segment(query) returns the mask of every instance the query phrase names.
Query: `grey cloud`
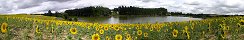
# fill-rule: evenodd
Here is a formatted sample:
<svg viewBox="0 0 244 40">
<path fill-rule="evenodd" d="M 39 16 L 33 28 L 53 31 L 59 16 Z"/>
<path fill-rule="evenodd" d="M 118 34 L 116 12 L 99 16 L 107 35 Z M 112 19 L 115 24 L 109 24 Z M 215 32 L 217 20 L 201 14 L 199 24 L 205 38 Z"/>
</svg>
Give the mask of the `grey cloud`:
<svg viewBox="0 0 244 40">
<path fill-rule="evenodd" d="M 135 6 L 148 8 L 153 7 L 164 7 L 168 9 L 170 11 L 188 12 L 193 13 L 215 13 L 222 14 L 237 13 L 243 13 L 244 11 L 244 3 L 240 3 L 244 1 L 240 0 L 0 0 L 0 13 L 29 13 L 40 12 L 44 12 L 48 10 L 58 11 L 61 10 L 75 8 L 80 8 L 90 6 L 103 6 L 113 8 L 123 5 L 130 6 Z"/>
<path fill-rule="evenodd" d="M 185 2 L 182 4 L 187 5 L 198 5 L 202 4 L 198 1 L 194 1 L 192 2 Z"/>
<path fill-rule="evenodd" d="M 47 0 L 50 1 L 55 1 L 62 2 L 73 1 L 71 0 Z"/>
<path fill-rule="evenodd" d="M 157 0 L 139 0 L 137 1 L 148 2 L 152 2 Z"/>
</svg>

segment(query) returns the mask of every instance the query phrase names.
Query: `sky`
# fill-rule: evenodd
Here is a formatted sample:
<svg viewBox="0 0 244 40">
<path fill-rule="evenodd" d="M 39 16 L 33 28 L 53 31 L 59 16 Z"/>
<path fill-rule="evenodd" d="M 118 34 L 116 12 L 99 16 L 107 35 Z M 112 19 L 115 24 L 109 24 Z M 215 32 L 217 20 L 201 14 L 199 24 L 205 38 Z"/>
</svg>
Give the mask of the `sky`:
<svg viewBox="0 0 244 40">
<path fill-rule="evenodd" d="M 49 10 L 62 12 L 69 9 L 80 8 L 91 6 L 102 6 L 107 7 L 111 9 L 115 8 L 119 6 L 135 6 L 145 8 L 158 8 L 163 7 L 167 9 L 171 12 L 179 12 L 192 13 L 197 14 L 201 13 L 208 14 L 224 14 L 229 15 L 238 14 L 243 15 L 244 13 L 244 0 L 0 0 L 0 14 L 11 14 L 28 13 L 41 13 L 46 12 Z"/>
</svg>

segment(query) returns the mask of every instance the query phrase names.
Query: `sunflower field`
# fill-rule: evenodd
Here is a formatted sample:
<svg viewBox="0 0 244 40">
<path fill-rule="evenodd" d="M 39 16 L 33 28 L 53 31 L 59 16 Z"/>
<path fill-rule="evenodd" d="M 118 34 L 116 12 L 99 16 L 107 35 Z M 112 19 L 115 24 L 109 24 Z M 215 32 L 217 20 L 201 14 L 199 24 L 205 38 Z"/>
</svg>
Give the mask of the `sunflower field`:
<svg viewBox="0 0 244 40">
<path fill-rule="evenodd" d="M 202 20 L 191 21 L 181 22 L 167 22 L 159 23 L 151 24 L 153 23 L 139 24 L 101 24 L 97 23 L 79 22 L 67 21 L 57 20 L 56 17 L 43 16 L 37 15 L 1 15 L 0 18 L 0 23 L 1 29 L 0 36 L 0 40 L 243 40 L 244 38 L 244 16 L 221 17 L 209 18 Z"/>
</svg>

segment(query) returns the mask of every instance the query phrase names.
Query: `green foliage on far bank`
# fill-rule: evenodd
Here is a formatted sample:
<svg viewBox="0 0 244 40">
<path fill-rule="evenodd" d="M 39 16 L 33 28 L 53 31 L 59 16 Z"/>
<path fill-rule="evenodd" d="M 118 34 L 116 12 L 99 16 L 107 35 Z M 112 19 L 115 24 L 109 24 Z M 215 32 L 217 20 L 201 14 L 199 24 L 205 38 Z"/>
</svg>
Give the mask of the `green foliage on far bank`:
<svg viewBox="0 0 244 40">
<path fill-rule="evenodd" d="M 88 17 L 93 17 L 97 16 L 95 17 L 100 16 L 98 17 L 102 16 L 106 16 L 121 15 L 148 15 L 153 16 L 157 15 L 155 16 L 162 15 L 166 15 L 167 13 L 167 9 L 163 8 L 142 8 L 131 6 L 126 7 L 128 6 L 121 6 L 117 8 L 112 9 L 106 8 L 108 7 L 96 6 L 89 6 L 91 7 L 87 7 L 74 9 L 67 10 L 62 13 L 56 12 L 57 13 L 52 13 L 49 9 L 48 13 L 46 13 L 43 15 L 50 16 L 54 16 L 58 17 L 67 15 L 68 16 L 74 16 L 81 17 L 79 16 Z"/>
<path fill-rule="evenodd" d="M 166 15 L 167 11 L 167 9 L 163 8 L 142 8 L 131 6 L 121 6 L 117 8 L 114 8 L 114 11 L 119 13 L 119 15 Z"/>
<path fill-rule="evenodd" d="M 94 16 L 110 16 L 111 14 L 111 10 L 110 9 L 105 7 L 99 6 L 93 7 L 95 6 L 92 6 L 83 8 L 75 9 L 67 10 L 63 13 L 66 13 L 70 16 L 85 16 L 89 17 Z"/>
</svg>

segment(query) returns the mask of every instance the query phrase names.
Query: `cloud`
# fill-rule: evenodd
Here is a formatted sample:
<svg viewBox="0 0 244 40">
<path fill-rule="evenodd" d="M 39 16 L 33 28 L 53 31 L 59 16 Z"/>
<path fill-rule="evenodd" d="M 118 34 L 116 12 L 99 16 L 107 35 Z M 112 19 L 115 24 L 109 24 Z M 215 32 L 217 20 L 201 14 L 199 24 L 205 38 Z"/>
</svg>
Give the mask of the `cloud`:
<svg viewBox="0 0 244 40">
<path fill-rule="evenodd" d="M 244 10 L 244 5 L 243 0 L 0 0 L 0 13 L 29 13 L 42 12 L 46 12 L 47 10 L 60 11 L 67 10 L 65 9 L 79 8 L 91 6 L 103 6 L 111 8 L 109 9 L 115 8 L 122 5 L 127 6 L 135 6 L 147 8 L 156 8 L 163 7 L 168 9 L 168 11 L 174 12 L 178 11 L 177 12 L 197 13 L 215 14 L 243 14 Z"/>
</svg>

